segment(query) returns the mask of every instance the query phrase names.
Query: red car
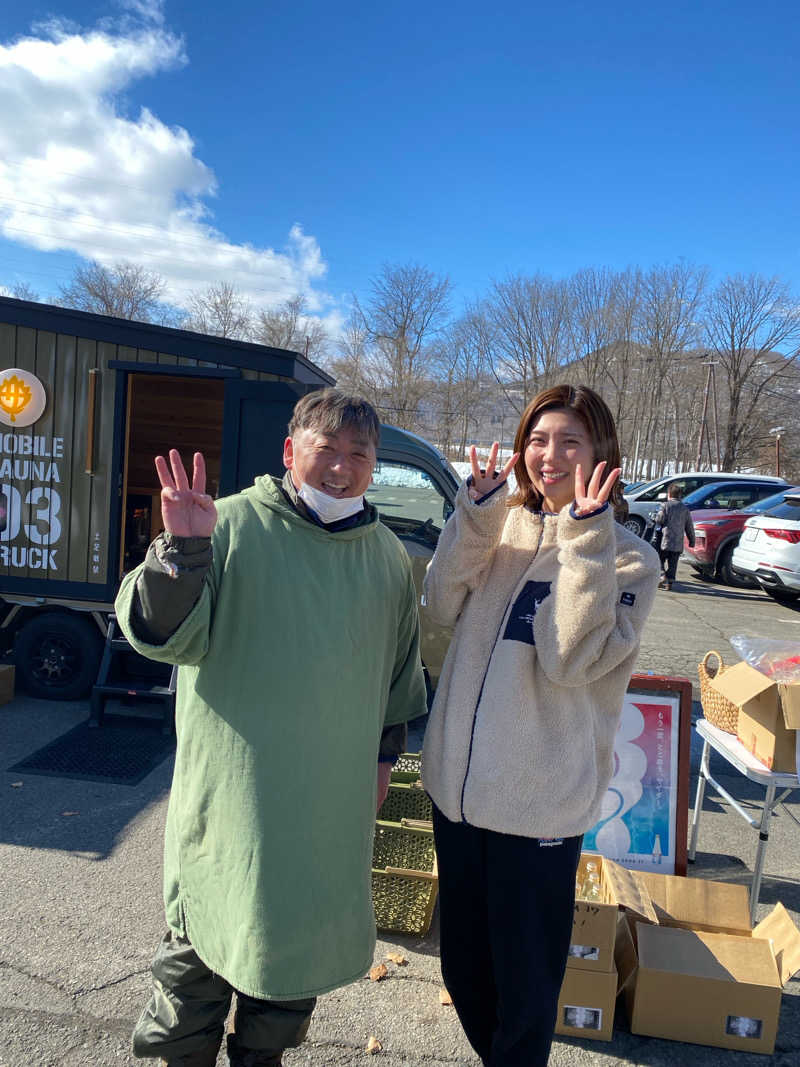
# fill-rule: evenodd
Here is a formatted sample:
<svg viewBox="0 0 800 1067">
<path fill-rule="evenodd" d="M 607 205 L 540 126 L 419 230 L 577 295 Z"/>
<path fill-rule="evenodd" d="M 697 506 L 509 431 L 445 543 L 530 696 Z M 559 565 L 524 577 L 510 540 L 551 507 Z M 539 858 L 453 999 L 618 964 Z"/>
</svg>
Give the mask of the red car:
<svg viewBox="0 0 800 1067">
<path fill-rule="evenodd" d="M 731 557 L 747 519 L 754 515 L 760 514 L 782 503 L 788 493 L 796 494 L 799 488 L 786 486 L 773 495 L 757 501 L 745 508 L 738 510 L 704 509 L 691 511 L 695 532 L 695 545 L 691 548 L 685 540 L 683 557 L 698 573 L 708 578 L 717 578 L 726 584 L 739 587 L 752 587 L 755 582 L 734 573 L 731 567 Z"/>
</svg>

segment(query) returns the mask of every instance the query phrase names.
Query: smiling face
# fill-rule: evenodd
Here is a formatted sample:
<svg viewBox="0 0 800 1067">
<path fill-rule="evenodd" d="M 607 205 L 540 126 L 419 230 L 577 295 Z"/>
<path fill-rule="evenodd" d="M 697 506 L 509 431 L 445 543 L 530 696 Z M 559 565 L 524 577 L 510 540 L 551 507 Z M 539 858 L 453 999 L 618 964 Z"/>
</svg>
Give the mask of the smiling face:
<svg viewBox="0 0 800 1067">
<path fill-rule="evenodd" d="M 286 438 L 284 445 L 284 465 L 290 470 L 295 487 L 298 491 L 304 483 L 335 498 L 359 497 L 363 495 L 370 484 L 376 460 L 375 446 L 357 430 L 346 426 L 334 434 L 317 429 L 305 428 Z"/>
<path fill-rule="evenodd" d="M 594 448 L 588 431 L 581 418 L 574 411 L 567 409 L 557 409 L 544 411 L 534 423 L 528 436 L 524 452 L 525 467 L 532 484 L 542 497 L 542 510 L 556 513 L 575 499 L 575 467 L 581 463 L 584 481 L 588 483 L 595 465 Z"/>
</svg>

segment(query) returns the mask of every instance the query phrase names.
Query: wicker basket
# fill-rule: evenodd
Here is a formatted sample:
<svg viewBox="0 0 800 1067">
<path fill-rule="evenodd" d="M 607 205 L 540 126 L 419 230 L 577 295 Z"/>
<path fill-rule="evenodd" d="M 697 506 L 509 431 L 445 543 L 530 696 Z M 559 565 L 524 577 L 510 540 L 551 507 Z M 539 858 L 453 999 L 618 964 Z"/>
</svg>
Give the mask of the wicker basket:
<svg viewBox="0 0 800 1067">
<path fill-rule="evenodd" d="M 393 768 L 391 775 L 391 781 L 394 783 L 411 783 L 421 779 L 421 753 L 403 753 L 398 758 Z"/>
<path fill-rule="evenodd" d="M 432 820 L 432 803 L 418 781 L 413 783 L 392 782 L 389 787 L 386 799 L 378 812 L 378 819 L 384 821 L 399 822 L 403 819 Z"/>
<path fill-rule="evenodd" d="M 438 889 L 438 873 L 432 829 L 387 822 L 377 822 L 375 832 L 372 877 L 373 902 L 378 929 L 407 932 L 421 935 L 427 932 L 431 922 Z"/>
<path fill-rule="evenodd" d="M 733 734 L 737 734 L 738 716 L 738 707 L 710 686 L 712 679 L 720 676 L 726 668 L 720 652 L 711 649 L 705 655 L 698 666 L 701 699 L 701 703 L 706 720 L 716 727 L 726 732 Z M 708 662 L 710 656 L 716 656 L 719 664 L 713 674 L 709 673 Z"/>
</svg>

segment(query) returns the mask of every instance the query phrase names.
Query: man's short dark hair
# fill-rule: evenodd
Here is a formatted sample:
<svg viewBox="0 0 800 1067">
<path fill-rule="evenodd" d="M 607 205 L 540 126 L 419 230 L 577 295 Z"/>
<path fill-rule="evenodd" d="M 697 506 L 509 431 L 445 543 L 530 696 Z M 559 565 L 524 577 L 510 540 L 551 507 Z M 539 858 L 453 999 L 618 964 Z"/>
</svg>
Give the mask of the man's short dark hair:
<svg viewBox="0 0 800 1067">
<path fill-rule="evenodd" d="M 301 398 L 295 406 L 288 430 L 290 437 L 305 428 L 328 434 L 336 434 L 344 428 L 349 428 L 361 434 L 377 448 L 380 436 L 380 423 L 377 413 L 371 404 L 363 397 L 347 394 L 335 388 L 327 388 L 313 391 Z"/>
<path fill-rule="evenodd" d="M 668 499 L 673 499 L 680 500 L 683 495 L 683 491 L 681 487 L 678 483 L 672 483 L 668 486 L 667 493 Z"/>
</svg>

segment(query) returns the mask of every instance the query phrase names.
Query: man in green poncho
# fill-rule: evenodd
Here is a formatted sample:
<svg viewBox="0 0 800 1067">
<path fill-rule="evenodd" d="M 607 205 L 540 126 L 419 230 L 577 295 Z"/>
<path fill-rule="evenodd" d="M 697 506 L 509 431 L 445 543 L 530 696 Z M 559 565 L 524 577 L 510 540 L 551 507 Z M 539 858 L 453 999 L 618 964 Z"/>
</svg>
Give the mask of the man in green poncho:
<svg viewBox="0 0 800 1067">
<path fill-rule="evenodd" d="M 411 567 L 403 548 L 364 498 L 375 462 L 380 423 L 367 402 L 331 389 L 304 396 L 296 406 L 284 448 L 285 478 L 260 477 L 251 488 L 216 504 L 206 495 L 204 458 L 196 453 L 191 487 L 177 451 L 157 459 L 165 532 L 151 545 L 145 563 L 126 576 L 115 605 L 120 625 L 134 648 L 153 659 L 180 664 L 176 714 L 178 744 L 165 838 L 164 894 L 168 929 L 153 962 L 153 994 L 134 1031 L 134 1054 L 161 1058 L 166 1067 L 214 1067 L 233 993 L 238 1007 L 227 1051 L 234 1067 L 278 1067 L 283 1050 L 303 1042 L 317 995 L 359 978 L 370 967 L 375 941 L 370 872 L 375 805 L 387 789 L 391 763 L 405 744 L 405 722 L 425 712 L 425 689 L 419 654 L 419 625 Z"/>
</svg>

